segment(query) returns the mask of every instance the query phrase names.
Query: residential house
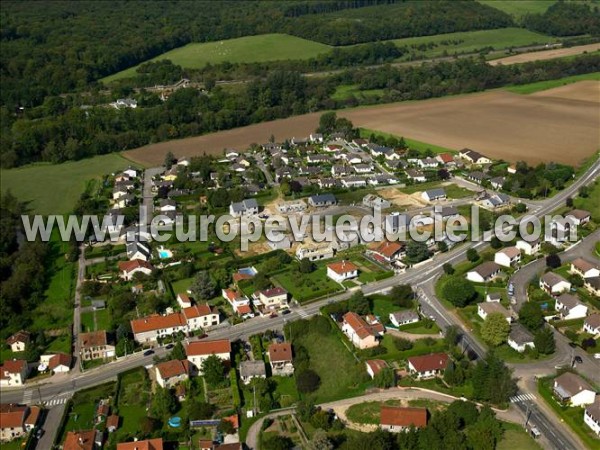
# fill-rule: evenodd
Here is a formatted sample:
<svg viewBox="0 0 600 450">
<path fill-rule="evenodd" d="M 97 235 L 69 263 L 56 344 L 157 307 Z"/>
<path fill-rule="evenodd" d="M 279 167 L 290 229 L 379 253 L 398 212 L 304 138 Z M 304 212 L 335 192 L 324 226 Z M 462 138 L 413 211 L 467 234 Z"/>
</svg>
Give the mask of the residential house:
<svg viewBox="0 0 600 450">
<path fill-rule="evenodd" d="M 561 276 L 552 272 L 548 272 L 540 277 L 539 284 L 540 288 L 546 292 L 551 295 L 558 295 L 562 293 L 571 289 L 571 283 L 565 279 Z"/>
<path fill-rule="evenodd" d="M 596 337 L 600 335 L 600 314 L 592 314 L 586 317 L 583 326 L 583 331 L 592 335 Z"/>
<path fill-rule="evenodd" d="M 335 177 L 344 177 L 350 174 L 351 172 L 351 168 L 343 165 L 333 165 L 331 169 L 331 175 Z"/>
<path fill-rule="evenodd" d="M 247 296 L 243 295 L 238 292 L 231 289 L 222 289 L 222 295 L 230 304 L 234 312 L 241 317 L 246 318 L 254 317 L 254 314 L 250 305 L 250 300 Z"/>
<path fill-rule="evenodd" d="M 495 189 L 498 190 L 502 188 L 505 182 L 506 178 L 501 176 L 499 177 L 495 177 L 490 179 L 490 184 L 494 190 Z"/>
<path fill-rule="evenodd" d="M 439 162 L 436 158 L 430 157 L 426 157 L 428 158 L 419 159 L 417 160 L 417 164 L 420 168 L 424 169 L 425 168 L 437 168 L 439 164 Z"/>
<path fill-rule="evenodd" d="M 278 212 L 284 214 L 294 213 L 301 212 L 305 211 L 307 209 L 307 205 L 305 201 L 301 199 L 296 200 L 279 202 L 276 207 Z"/>
<path fill-rule="evenodd" d="M 22 437 L 35 428 L 39 419 L 41 409 L 36 406 L 30 406 L 5 403 L 0 405 L 0 442 L 8 442 Z"/>
<path fill-rule="evenodd" d="M 373 166 L 369 164 L 355 164 L 353 167 L 354 172 L 358 174 L 367 174 L 373 172 Z M 353 161 L 352 159 L 351 162 Z"/>
<path fill-rule="evenodd" d="M 600 275 L 599 277 L 595 277 L 585 278 L 584 281 L 584 288 L 593 295 L 598 296 L 600 296 Z"/>
<path fill-rule="evenodd" d="M 20 352 L 25 351 L 28 344 L 30 343 L 31 337 L 30 333 L 22 330 L 14 334 L 9 337 L 6 342 L 10 347 L 12 352 Z"/>
<path fill-rule="evenodd" d="M 189 297 L 187 293 L 178 293 L 177 296 L 177 300 L 176 298 L 178 305 L 182 308 L 187 308 L 192 306 L 192 301 L 190 297 Z"/>
<path fill-rule="evenodd" d="M 299 245 L 296 251 L 295 255 L 298 260 L 307 259 L 313 261 L 331 258 L 334 256 L 334 250 L 331 244 L 326 242 L 318 244 L 303 244 Z"/>
<path fill-rule="evenodd" d="M 333 178 L 326 178 L 320 177 L 317 181 L 317 185 L 318 185 L 320 189 L 330 189 L 339 186 L 339 182 L 337 179 Z"/>
<path fill-rule="evenodd" d="M 190 369 L 188 360 L 169 360 L 156 364 L 154 368 L 155 370 L 155 377 L 157 384 L 163 388 L 172 388 L 181 382 L 188 380 Z"/>
<path fill-rule="evenodd" d="M 535 348 L 534 337 L 524 326 L 519 323 L 515 323 L 511 325 L 510 333 L 507 340 L 507 344 L 516 351 L 520 353 L 524 352 L 528 348 Z"/>
<path fill-rule="evenodd" d="M 389 367 L 386 361 L 377 359 L 373 360 L 367 360 L 366 363 L 366 368 L 367 372 L 372 379 L 374 379 L 376 375 L 384 369 Z"/>
<path fill-rule="evenodd" d="M 384 229 L 387 234 L 396 234 L 404 231 L 408 231 L 411 221 L 411 217 L 407 214 L 396 212 L 390 214 L 385 216 L 384 221 Z"/>
<path fill-rule="evenodd" d="M 566 372 L 555 378 L 553 388 L 554 394 L 559 402 L 575 407 L 579 406 L 590 405 L 594 403 L 596 398 L 596 393 L 592 386 L 585 380 L 575 373 L 570 372 Z"/>
<path fill-rule="evenodd" d="M 483 263 L 471 270 L 467 272 L 466 277 L 468 280 L 479 283 L 484 283 L 490 281 L 500 275 L 501 267 L 495 262 L 488 261 Z"/>
<path fill-rule="evenodd" d="M 220 316 L 217 307 L 212 307 L 205 303 L 188 307 L 182 309 L 182 314 L 187 326 L 186 332 L 192 332 L 200 330 L 205 330 L 217 325 L 220 323 Z"/>
<path fill-rule="evenodd" d="M 582 258 L 578 258 L 571 262 L 570 272 L 578 275 L 585 279 L 585 278 L 589 278 L 596 277 L 600 276 L 600 268 L 598 264 L 594 263 Z"/>
<path fill-rule="evenodd" d="M 240 378 L 244 384 L 249 384 L 253 378 L 266 378 L 266 369 L 264 361 L 261 359 L 259 360 L 248 360 L 240 362 Z"/>
<path fill-rule="evenodd" d="M 449 360 L 449 356 L 444 353 L 435 353 L 426 355 L 410 357 L 407 359 L 409 372 L 419 378 L 427 378 L 436 376 L 443 373 L 443 372 L 447 366 Z"/>
<path fill-rule="evenodd" d="M 332 159 L 330 156 L 321 154 L 313 153 L 306 155 L 306 159 L 307 163 L 312 164 L 325 164 L 330 163 Z"/>
<path fill-rule="evenodd" d="M 155 268 L 148 262 L 140 259 L 135 259 L 130 261 L 120 261 L 118 264 L 118 268 L 120 273 L 120 277 L 127 281 L 131 280 L 137 272 L 149 276 Z"/>
<path fill-rule="evenodd" d="M 342 330 L 348 338 L 357 348 L 362 349 L 375 347 L 379 345 L 380 332 L 370 325 L 364 319 L 354 312 L 348 312 L 343 317 L 343 321 Z"/>
<path fill-rule="evenodd" d="M 405 256 L 405 246 L 404 242 L 398 241 L 383 241 L 380 245 L 373 250 L 373 254 L 375 258 L 381 262 L 391 263 L 395 261 L 399 261 L 401 259 Z"/>
<path fill-rule="evenodd" d="M 267 309 L 277 309 L 284 308 L 288 306 L 288 291 L 280 287 L 275 287 L 258 292 L 257 298 L 258 302 L 257 303 Z"/>
<path fill-rule="evenodd" d="M 564 216 L 571 219 L 575 225 L 584 225 L 588 223 L 591 219 L 591 214 L 588 210 L 574 209 Z"/>
<path fill-rule="evenodd" d="M 600 436 L 600 395 L 597 395 L 593 403 L 585 408 L 584 415 L 584 423 L 598 436 Z"/>
<path fill-rule="evenodd" d="M 498 303 L 501 301 L 502 297 L 500 293 L 496 292 L 491 292 L 493 293 L 487 293 L 486 296 L 485 301 L 488 302 L 493 302 Z"/>
<path fill-rule="evenodd" d="M 472 164 L 477 165 L 489 164 L 493 161 L 487 157 L 480 153 L 470 149 L 466 148 L 459 152 L 459 157 L 467 161 Z"/>
<path fill-rule="evenodd" d="M 117 444 L 117 450 L 163 450 L 163 438 L 153 438 L 155 439 L 141 440 L 137 440 L 132 442 L 120 443 Z"/>
<path fill-rule="evenodd" d="M 428 413 L 426 408 L 404 407 L 381 405 L 380 408 L 380 426 L 382 430 L 390 432 L 403 432 L 412 428 L 424 428 L 427 424 Z"/>
<path fill-rule="evenodd" d="M 389 201 L 375 195 L 371 194 L 367 194 L 363 199 L 363 205 L 369 208 L 376 208 L 383 209 L 388 208 L 392 205 Z"/>
<path fill-rule="evenodd" d="M 508 323 L 511 323 L 512 319 L 511 313 L 499 303 L 493 302 L 483 302 L 478 304 L 478 308 L 477 312 L 480 317 L 484 320 L 489 316 L 487 315 L 494 313 L 498 313 L 502 315 L 506 319 Z"/>
<path fill-rule="evenodd" d="M 393 175 L 385 174 L 378 174 L 380 175 L 376 175 L 369 177 L 367 181 L 369 185 L 376 186 L 390 184 L 396 184 L 399 182 L 397 178 Z"/>
<path fill-rule="evenodd" d="M 314 143 L 322 143 L 323 141 L 323 135 L 319 133 L 313 133 L 309 135 L 309 140 Z"/>
<path fill-rule="evenodd" d="M 366 146 L 369 150 L 371 154 L 374 158 L 381 156 L 388 160 L 400 159 L 400 155 L 395 152 L 393 148 L 388 147 L 380 146 L 376 144 L 367 144 Z"/>
<path fill-rule="evenodd" d="M 455 164 L 454 157 L 449 153 L 441 153 L 436 156 L 436 160 L 440 163 L 446 166 Z"/>
<path fill-rule="evenodd" d="M 358 267 L 350 261 L 342 260 L 343 261 L 331 263 L 327 265 L 327 276 L 333 280 L 339 283 L 349 279 L 354 278 L 358 276 Z"/>
<path fill-rule="evenodd" d="M 200 374 L 202 373 L 202 364 L 210 355 L 215 355 L 225 363 L 227 364 L 230 362 L 231 352 L 231 342 L 227 339 L 222 339 L 220 340 L 204 340 L 191 342 L 185 346 L 186 353 L 188 361 L 192 364 L 193 370 Z"/>
<path fill-rule="evenodd" d="M 118 415 L 114 414 L 111 415 L 106 418 L 106 428 L 109 433 L 113 433 L 117 430 L 119 426 L 120 418 Z"/>
<path fill-rule="evenodd" d="M 436 189 L 432 189 L 424 191 L 421 195 L 424 200 L 430 202 L 440 200 L 446 200 L 447 197 L 444 189 L 442 188 L 434 188 Z"/>
<path fill-rule="evenodd" d="M 259 210 L 259 206 L 256 199 L 246 199 L 241 202 L 232 202 L 230 206 L 230 214 L 235 217 L 247 216 L 252 215 L 258 214 Z"/>
<path fill-rule="evenodd" d="M 68 431 L 64 442 L 62 446 L 63 450 L 93 450 L 97 448 L 101 447 L 102 442 L 101 438 L 99 445 L 97 445 L 98 439 L 97 433 L 100 433 L 95 430 L 88 430 L 84 431 Z"/>
<path fill-rule="evenodd" d="M 107 359 L 115 356 L 115 346 L 110 343 L 108 337 L 106 330 L 100 330 L 98 331 L 84 333 L 80 333 L 79 337 L 80 343 L 80 351 L 82 361 L 100 359 Z"/>
<path fill-rule="evenodd" d="M 126 249 L 127 257 L 131 260 L 140 259 L 138 260 L 148 261 L 151 257 L 151 249 L 150 245 L 146 242 L 141 241 L 137 239 L 133 241 L 126 244 Z"/>
<path fill-rule="evenodd" d="M 71 355 L 63 353 L 59 353 L 55 354 L 49 354 L 40 356 L 40 364 L 45 366 L 54 373 L 64 373 L 69 372 L 71 367 L 72 361 Z"/>
<path fill-rule="evenodd" d="M 273 232 L 271 236 L 267 236 L 267 245 L 273 250 L 281 249 L 282 250 L 290 250 L 293 244 L 289 236 L 274 233 Z"/>
<path fill-rule="evenodd" d="M 350 177 L 343 178 L 341 181 L 342 186 L 346 188 L 351 188 L 364 187 L 368 184 L 365 178 L 363 178 L 355 176 L 348 176 Z"/>
<path fill-rule="evenodd" d="M 410 169 L 406 171 L 407 178 L 411 180 L 416 183 L 423 182 L 427 181 L 425 175 L 421 171 L 413 169 Z"/>
<path fill-rule="evenodd" d="M 292 349 L 292 345 L 288 341 L 283 343 L 276 343 L 269 345 L 268 350 L 269 358 L 272 374 L 276 376 L 291 376 L 294 371 Z"/>
<path fill-rule="evenodd" d="M 390 321 L 394 326 L 398 327 L 409 324 L 419 322 L 420 318 L 417 312 L 413 310 L 406 310 L 404 311 L 399 311 L 392 313 L 390 313 L 389 317 Z"/>
<path fill-rule="evenodd" d="M 162 338 L 173 335 L 177 333 L 185 333 L 187 330 L 187 325 L 183 314 L 179 312 L 163 315 L 156 314 L 132 320 L 130 322 L 135 341 L 141 344 L 155 342 L 159 337 Z"/>
<path fill-rule="evenodd" d="M 137 178 L 138 174 L 138 172 L 135 168 L 129 167 L 122 172 L 122 173 L 126 175 L 131 178 Z"/>
<path fill-rule="evenodd" d="M 507 247 L 495 253 L 494 262 L 499 265 L 505 267 L 511 267 L 517 265 L 521 260 L 521 254 L 519 249 L 515 246 L 511 247 Z"/>
<path fill-rule="evenodd" d="M 468 173 L 466 176 L 467 179 L 481 185 L 484 182 L 490 178 L 489 176 L 480 171 L 475 171 Z"/>
<path fill-rule="evenodd" d="M 326 194 L 321 194 L 310 196 L 308 200 L 309 205 L 315 207 L 323 207 L 336 205 L 337 201 L 334 195 L 330 193 L 324 193 Z"/>
<path fill-rule="evenodd" d="M 560 315 L 563 320 L 579 319 L 587 316 L 588 307 L 583 303 L 575 296 L 567 293 L 564 293 L 557 297 L 555 301 L 555 309 Z"/>
<path fill-rule="evenodd" d="M 537 254 L 541 249 L 541 241 L 538 239 L 532 241 L 518 240 L 515 246 L 524 253 L 529 256 Z"/>
<path fill-rule="evenodd" d="M 489 196 L 481 201 L 481 206 L 482 206 L 488 209 L 497 209 L 506 207 L 510 205 L 510 197 L 505 194 L 499 193 L 497 194 L 493 194 Z"/>
<path fill-rule="evenodd" d="M 24 384 L 28 374 L 28 366 L 27 361 L 14 359 L 4 361 L 4 363 L 0 365 L 0 386 L 10 387 L 8 386 L 21 386 Z"/>
</svg>

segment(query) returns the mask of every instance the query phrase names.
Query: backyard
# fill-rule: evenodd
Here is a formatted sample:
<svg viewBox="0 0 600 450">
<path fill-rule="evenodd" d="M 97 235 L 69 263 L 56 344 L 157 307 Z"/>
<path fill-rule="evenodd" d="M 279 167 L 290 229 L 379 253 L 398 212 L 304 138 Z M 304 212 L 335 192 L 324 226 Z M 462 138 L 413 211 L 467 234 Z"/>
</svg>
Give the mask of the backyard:
<svg viewBox="0 0 600 450">
<path fill-rule="evenodd" d="M 293 298 L 300 302 L 305 302 L 320 297 L 340 291 L 342 288 L 339 284 L 327 277 L 325 265 L 318 265 L 316 269 L 310 273 L 302 273 L 296 268 L 292 268 L 276 275 L 272 277 L 274 281 L 289 292 Z"/>
</svg>

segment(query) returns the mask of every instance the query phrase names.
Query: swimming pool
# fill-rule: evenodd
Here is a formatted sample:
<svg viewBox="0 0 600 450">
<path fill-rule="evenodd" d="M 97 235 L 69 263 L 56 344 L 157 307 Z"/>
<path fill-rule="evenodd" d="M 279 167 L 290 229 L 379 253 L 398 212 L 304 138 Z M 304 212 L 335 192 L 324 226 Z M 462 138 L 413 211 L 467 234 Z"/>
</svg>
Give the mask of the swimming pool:
<svg viewBox="0 0 600 450">
<path fill-rule="evenodd" d="M 171 258 L 173 255 L 172 251 L 169 250 L 164 248 L 165 247 L 160 247 L 158 250 L 158 254 L 160 259 L 164 259 Z"/>
<path fill-rule="evenodd" d="M 255 276 L 257 274 L 257 270 L 253 267 L 244 267 L 246 268 L 242 268 L 238 269 L 238 273 L 251 276 Z"/>
</svg>

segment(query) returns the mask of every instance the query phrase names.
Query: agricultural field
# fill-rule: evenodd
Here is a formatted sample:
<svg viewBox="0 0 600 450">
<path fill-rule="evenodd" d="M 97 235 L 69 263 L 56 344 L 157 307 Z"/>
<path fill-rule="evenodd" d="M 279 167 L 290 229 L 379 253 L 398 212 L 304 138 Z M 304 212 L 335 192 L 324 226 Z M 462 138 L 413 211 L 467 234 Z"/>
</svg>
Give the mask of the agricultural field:
<svg viewBox="0 0 600 450">
<path fill-rule="evenodd" d="M 594 44 L 591 44 L 566 48 L 561 48 L 520 54 L 493 60 L 488 63 L 492 65 L 507 65 L 524 63 L 532 61 L 539 61 L 551 59 L 568 57 L 584 53 L 592 53 L 600 50 L 600 46 L 599 42 Z"/>
<path fill-rule="evenodd" d="M 577 75 L 556 80 L 552 80 L 544 81 L 517 86 L 511 86 L 504 89 L 514 93 L 523 94 L 532 94 L 538 92 L 565 86 L 582 81 L 591 80 L 600 81 L 600 72 L 578 75 Z M 585 100 L 585 93 L 582 94 L 582 99 Z"/>
<path fill-rule="evenodd" d="M 533 14 L 544 13 L 552 4 L 556 3 L 556 0 L 477 0 L 481 3 L 495 8 L 511 15 L 516 18 L 519 18 L 527 14 Z"/>
<path fill-rule="evenodd" d="M 217 64 L 225 62 L 234 63 L 245 63 L 262 62 L 293 59 L 298 60 L 308 59 L 330 51 L 332 47 L 328 45 L 285 34 L 264 34 L 259 35 L 206 43 L 192 43 L 159 55 L 150 61 L 157 61 L 167 59 L 185 68 L 196 69 L 201 68 L 208 64 Z M 99 81 L 106 83 L 120 79 L 135 76 L 136 66 L 117 73 L 105 78 Z"/>
<path fill-rule="evenodd" d="M 9 190 L 21 201 L 27 202 L 32 212 L 40 214 L 66 214 L 72 210 L 89 180 L 98 178 L 106 174 L 127 168 L 132 163 L 118 154 L 114 153 L 73 162 L 67 162 L 60 164 L 49 164 L 41 163 L 18 168 L 0 171 L 0 184 L 2 192 Z"/>
</svg>

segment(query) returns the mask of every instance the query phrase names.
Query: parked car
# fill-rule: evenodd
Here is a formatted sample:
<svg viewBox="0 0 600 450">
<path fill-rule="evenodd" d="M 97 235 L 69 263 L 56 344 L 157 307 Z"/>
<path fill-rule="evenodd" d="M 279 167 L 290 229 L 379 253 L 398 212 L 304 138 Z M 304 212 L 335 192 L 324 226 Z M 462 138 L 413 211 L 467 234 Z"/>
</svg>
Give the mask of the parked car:
<svg viewBox="0 0 600 450">
<path fill-rule="evenodd" d="M 600 353 L 595 353 L 594 356 L 595 359 L 600 359 Z"/>
<path fill-rule="evenodd" d="M 274 313 L 271 313 L 269 317 L 271 318 L 275 318 L 278 317 L 277 313 L 273 312 Z"/>
<path fill-rule="evenodd" d="M 155 353 L 154 350 L 146 350 L 143 354 L 143 356 L 149 356 Z"/>
<path fill-rule="evenodd" d="M 288 309 L 284 309 L 282 312 L 282 315 L 286 315 L 288 314 L 292 312 Z"/>
<path fill-rule="evenodd" d="M 170 343 L 166 345 L 165 348 L 168 349 L 172 349 L 174 346 L 174 344 L 172 343 Z"/>
<path fill-rule="evenodd" d="M 581 357 L 579 356 L 575 356 L 574 361 L 575 359 L 575 362 L 579 364 L 583 363 L 583 361 Z"/>
</svg>

